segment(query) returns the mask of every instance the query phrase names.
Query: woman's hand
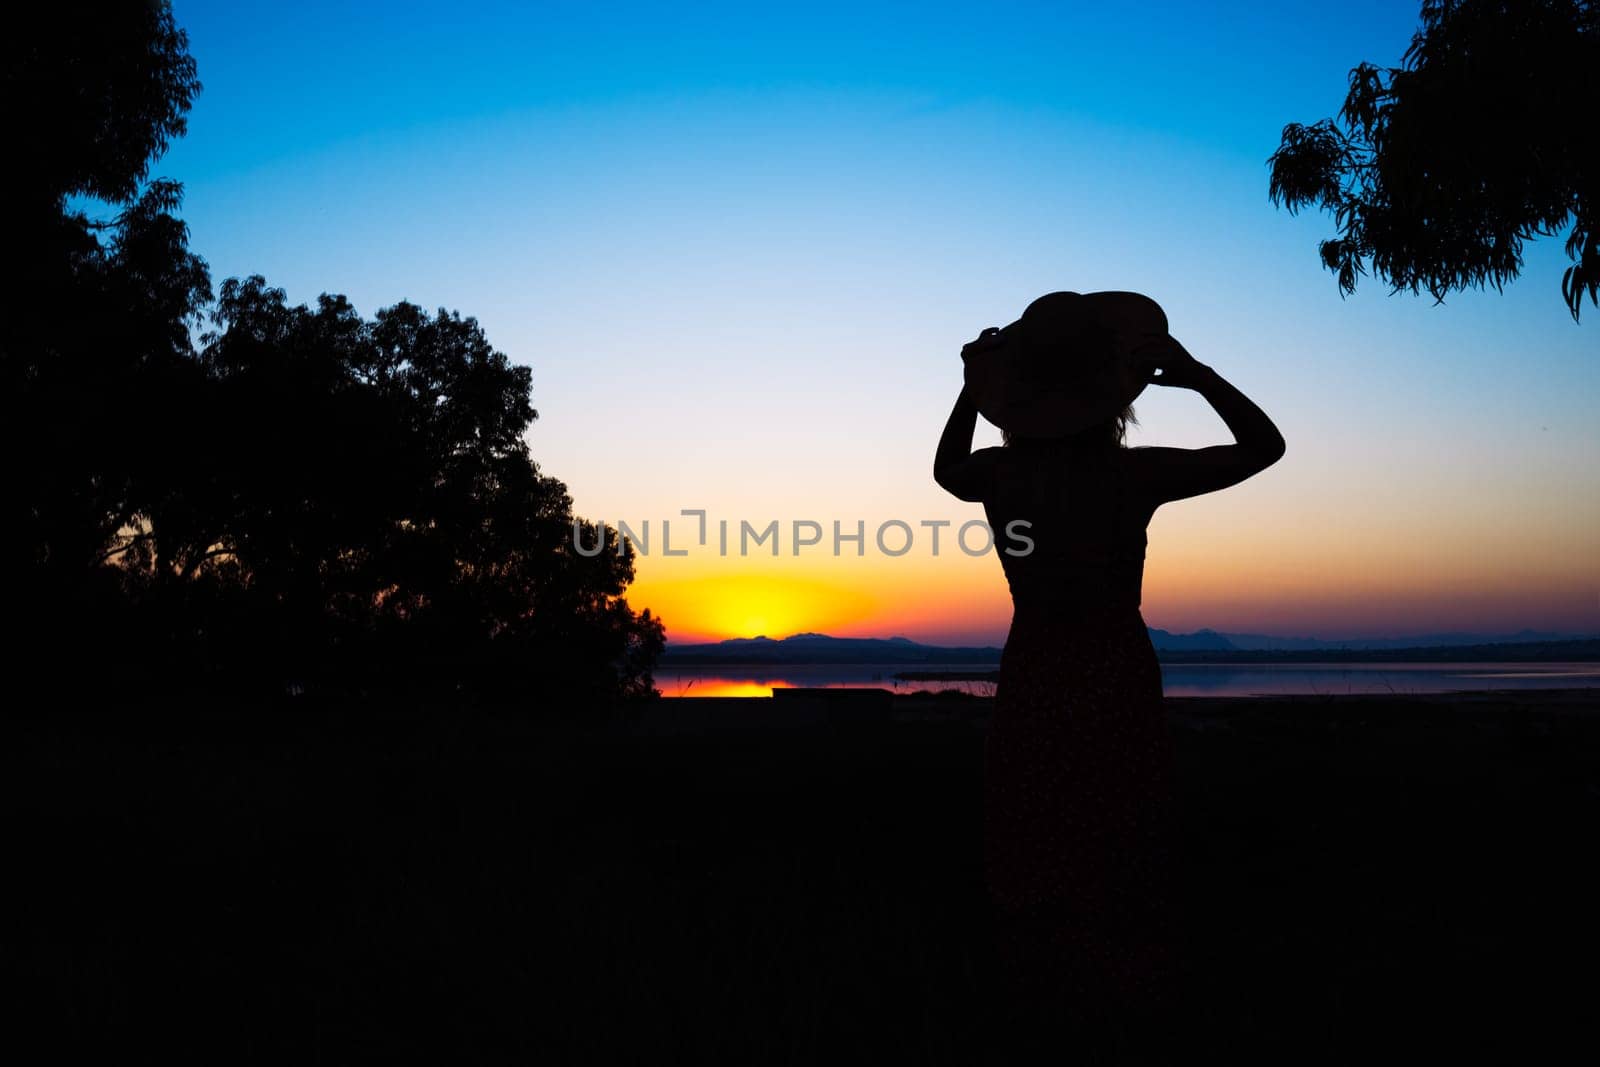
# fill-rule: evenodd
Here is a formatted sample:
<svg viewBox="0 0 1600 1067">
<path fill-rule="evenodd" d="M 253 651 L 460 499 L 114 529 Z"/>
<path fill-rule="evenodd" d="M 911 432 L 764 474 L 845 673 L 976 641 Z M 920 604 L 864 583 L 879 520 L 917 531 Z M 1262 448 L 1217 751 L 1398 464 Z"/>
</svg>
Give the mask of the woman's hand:
<svg viewBox="0 0 1600 1067">
<path fill-rule="evenodd" d="M 1196 389 L 1214 374 L 1210 367 L 1197 361 L 1177 340 L 1168 334 L 1135 344 L 1130 356 L 1139 380 L 1147 383 L 1172 387 Z"/>
<path fill-rule="evenodd" d="M 986 350 L 992 347 L 997 343 L 1000 331 L 999 327 L 990 327 L 983 330 L 977 338 L 965 345 L 961 351 L 961 355 L 964 363 L 972 355 L 978 352 Z"/>
</svg>

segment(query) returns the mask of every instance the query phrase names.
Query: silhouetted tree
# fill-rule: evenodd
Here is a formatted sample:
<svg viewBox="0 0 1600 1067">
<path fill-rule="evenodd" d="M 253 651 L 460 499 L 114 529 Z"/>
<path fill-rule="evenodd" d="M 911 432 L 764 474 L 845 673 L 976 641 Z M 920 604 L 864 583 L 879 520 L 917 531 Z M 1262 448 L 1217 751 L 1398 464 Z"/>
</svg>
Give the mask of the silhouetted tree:
<svg viewBox="0 0 1600 1067">
<path fill-rule="evenodd" d="M 9 212 L 0 293 L 0 443 L 12 472 L 0 514 L 0 579 L 17 619 L 25 620 L 18 644 L 44 647 L 115 642 L 116 578 L 101 566 L 108 540 L 132 516 L 131 486 L 172 381 L 184 377 L 193 354 L 188 333 L 210 291 L 205 264 L 187 250 L 187 228 L 174 216 L 182 190 L 172 181 L 144 183 L 152 161 L 184 127 L 184 116 L 199 85 L 184 34 L 174 26 L 167 4 L 134 3 L 80 6 L 28 4 L 8 14 L 3 73 L 5 128 L 16 155 L 0 173 Z M 108 221 L 92 220 L 85 209 L 96 204 L 112 213 Z"/>
<path fill-rule="evenodd" d="M 129 565 L 153 592 L 231 604 L 203 635 L 210 663 L 244 662 L 273 679 L 376 685 L 439 683 L 502 696 L 557 691 L 566 696 L 630 696 L 652 692 L 650 667 L 664 642 L 660 621 L 630 610 L 622 594 L 633 575 L 633 551 L 585 557 L 574 549 L 572 505 L 563 483 L 538 471 L 522 436 L 536 416 L 530 402 L 531 373 L 492 348 L 476 320 L 401 303 L 365 321 L 342 296 L 323 296 L 315 309 L 288 305 L 283 292 L 256 277 L 224 283 L 200 359 L 209 392 L 184 437 L 206 443 L 177 483 L 152 492 L 139 530 L 129 532 Z M 228 618 L 241 604 L 246 624 Z"/>
<path fill-rule="evenodd" d="M 9 133 L 29 151 L 27 165 L 6 168 L 3 180 L 16 218 L 5 253 L 0 322 L 0 446 L 14 462 L 5 502 L 0 567 L 16 636 L 8 648 L 31 677 L 74 684 L 101 673 L 126 692 L 191 684 L 281 692 L 285 684 L 363 689 L 432 686 L 498 698 L 558 693 L 568 701 L 653 694 L 650 670 L 664 643 L 660 621 L 630 609 L 622 593 L 633 576 L 633 552 L 585 557 L 574 550 L 570 497 L 532 462 L 522 436 L 533 420 L 529 373 L 492 348 L 475 320 L 400 303 L 365 321 L 342 297 L 324 296 L 315 309 L 293 305 L 258 277 L 227 282 L 214 302 L 206 264 L 188 250 L 177 183 L 146 180 L 151 162 L 179 134 L 200 82 L 167 4 L 131 2 L 95 10 L 29 5 L 11 17 L 3 78 Z M 111 209 L 108 221 L 89 218 L 94 203 Z M 580 522 L 589 545 L 600 531 Z"/>
<path fill-rule="evenodd" d="M 186 34 L 175 26 L 169 3 L 148 0 L 91 5 L 23 4 L 8 12 L 3 82 L 8 140 L 27 154 L 26 166 L 7 167 L 7 183 L 33 190 L 30 217 L 35 217 L 41 201 L 59 208 L 64 197 L 81 194 L 119 205 L 135 200 L 153 159 L 186 130 L 185 114 L 200 87 Z"/>
<path fill-rule="evenodd" d="M 1271 158 L 1270 199 L 1293 212 L 1310 205 L 1334 214 L 1339 235 L 1320 244 L 1321 259 L 1348 294 L 1368 264 L 1396 290 L 1427 291 L 1439 300 L 1449 291 L 1492 284 L 1498 290 L 1521 271 L 1524 241 L 1572 227 L 1565 248 L 1574 265 L 1563 274 L 1562 295 L 1576 321 L 1584 294 L 1600 302 L 1600 151 L 1588 121 L 1600 94 L 1600 9 L 1592 0 L 1424 0 L 1418 29 L 1399 68 L 1382 68 L 1363 62 L 1350 73 L 1350 90 L 1338 118 L 1285 126 L 1280 147 Z"/>
</svg>

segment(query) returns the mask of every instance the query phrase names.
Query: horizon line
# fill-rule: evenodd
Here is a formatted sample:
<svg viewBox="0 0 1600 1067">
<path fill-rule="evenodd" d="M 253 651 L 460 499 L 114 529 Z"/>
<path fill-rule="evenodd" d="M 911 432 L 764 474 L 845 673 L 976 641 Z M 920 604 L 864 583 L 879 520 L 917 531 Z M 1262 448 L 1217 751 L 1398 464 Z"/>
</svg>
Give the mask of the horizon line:
<svg viewBox="0 0 1600 1067">
<path fill-rule="evenodd" d="M 1174 637 L 1188 637 L 1208 634 L 1223 637 L 1257 637 L 1278 640 L 1307 640 L 1327 642 L 1348 641 L 1394 641 L 1438 637 L 1515 637 L 1525 634 L 1539 635 L 1536 639 L 1600 640 L 1600 631 L 1588 632 L 1540 631 L 1527 626 L 1503 635 L 1467 630 L 1441 630 L 1415 633 L 1366 636 L 1321 637 L 1311 634 L 1284 635 L 1260 632 L 1226 631 L 1205 627 L 1188 631 L 1175 631 L 1147 624 L 1147 629 L 1159 630 Z M 943 644 L 920 640 L 902 635 L 878 636 L 837 636 L 816 631 L 803 630 L 781 637 L 772 637 L 766 634 L 717 638 L 674 639 L 668 635 L 666 646 L 683 645 L 720 644 L 737 641 L 769 641 L 777 643 L 797 638 L 818 638 L 855 641 L 903 641 L 931 648 L 999 648 L 1004 646 L 1004 638 L 996 645 Z"/>
</svg>

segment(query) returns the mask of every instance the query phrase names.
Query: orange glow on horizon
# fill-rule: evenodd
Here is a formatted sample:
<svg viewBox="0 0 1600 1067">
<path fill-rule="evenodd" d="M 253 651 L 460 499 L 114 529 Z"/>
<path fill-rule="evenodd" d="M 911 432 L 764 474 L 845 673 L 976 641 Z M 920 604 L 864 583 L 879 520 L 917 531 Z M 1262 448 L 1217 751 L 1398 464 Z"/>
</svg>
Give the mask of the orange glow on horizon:
<svg viewBox="0 0 1600 1067">
<path fill-rule="evenodd" d="M 1204 628 L 1228 632 L 1320 637 L 1385 636 L 1458 630 L 1593 629 L 1595 589 L 1558 565 L 1510 558 L 1498 567 L 1477 566 L 1433 552 L 1397 550 L 1387 555 L 1326 544 L 1315 562 L 1239 538 L 1227 553 L 1173 539 L 1151 542 L 1141 611 L 1150 626 L 1182 634 Z M 669 643 L 677 645 L 766 636 L 775 640 L 810 631 L 837 637 L 905 637 L 925 643 L 949 645 L 1000 645 L 1010 624 L 1011 603 L 998 560 L 988 559 L 772 561 L 753 573 L 748 561 L 719 560 L 692 566 L 646 559 L 627 595 L 634 608 L 648 607 L 665 622 Z"/>
<path fill-rule="evenodd" d="M 836 636 L 854 632 L 878 615 L 878 599 L 869 591 L 842 581 L 764 573 L 738 573 L 662 579 L 641 577 L 629 591 L 630 602 L 651 608 L 667 624 L 669 639 L 676 643 L 714 642 L 730 638 L 765 636 L 777 639 L 801 632 L 821 632 Z"/>
<path fill-rule="evenodd" d="M 1159 511 L 1149 527 L 1141 610 L 1149 626 L 1180 634 L 1201 630 L 1329 639 L 1470 631 L 1511 633 L 1519 629 L 1593 633 L 1600 619 L 1593 536 L 1583 524 L 1595 509 L 1592 499 L 1579 497 L 1561 523 L 1525 507 L 1519 513 L 1543 520 L 1518 522 L 1499 501 L 1468 517 L 1406 511 L 1391 503 L 1335 512 L 1326 504 L 1279 512 L 1240 495 L 1179 502 Z M 672 646 L 765 635 L 776 640 L 806 632 L 861 638 L 903 637 L 936 645 L 1001 645 L 1010 626 L 1012 605 L 997 555 L 967 556 L 946 546 L 936 558 L 925 540 L 910 554 L 891 558 L 873 550 L 870 537 L 863 556 L 820 549 L 768 556 L 641 557 L 627 596 L 634 608 L 648 607 L 663 620 Z"/>
</svg>

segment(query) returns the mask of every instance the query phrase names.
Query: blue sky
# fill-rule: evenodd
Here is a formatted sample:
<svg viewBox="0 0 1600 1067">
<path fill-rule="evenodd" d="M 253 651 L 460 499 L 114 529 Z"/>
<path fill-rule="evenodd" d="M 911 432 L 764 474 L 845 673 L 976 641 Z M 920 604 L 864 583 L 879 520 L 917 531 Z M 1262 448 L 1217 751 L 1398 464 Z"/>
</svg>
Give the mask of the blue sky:
<svg viewBox="0 0 1600 1067">
<path fill-rule="evenodd" d="M 1050 289 L 1139 289 L 1163 303 L 1177 337 L 1265 407 L 1290 441 L 1287 459 L 1243 487 L 1163 508 L 1152 525 L 1144 614 L 1154 626 L 1353 636 L 1488 627 L 1600 630 L 1600 434 L 1591 415 L 1600 392 L 1593 321 L 1575 327 L 1559 300 L 1560 242 L 1531 246 L 1525 276 L 1503 294 L 1463 293 L 1442 306 L 1370 283 L 1344 301 L 1315 256 L 1329 219 L 1287 216 L 1266 201 L 1267 159 L 1284 124 L 1334 114 L 1356 61 L 1397 62 L 1416 24 L 1416 4 L 866 5 L 321 4 L 270 8 L 176 2 L 204 86 L 183 138 L 155 170 L 185 183 L 192 242 L 219 277 L 260 272 L 298 301 L 342 291 L 367 313 L 404 298 L 477 316 L 498 348 L 534 368 L 534 457 L 568 483 L 580 513 L 614 522 L 704 507 L 726 516 L 972 518 L 930 482 L 932 448 L 960 382 L 960 344 Z M 858 612 L 860 633 L 891 627 L 932 640 L 994 639 L 1008 616 L 996 561 L 908 561 L 808 577 L 886 591 Z M 728 637 L 695 604 L 697 582 L 739 583 L 739 564 L 643 559 L 633 600 L 658 598 L 675 634 Z M 1193 447 L 1229 439 L 1197 395 L 1149 389 L 1133 441 Z"/>
</svg>

